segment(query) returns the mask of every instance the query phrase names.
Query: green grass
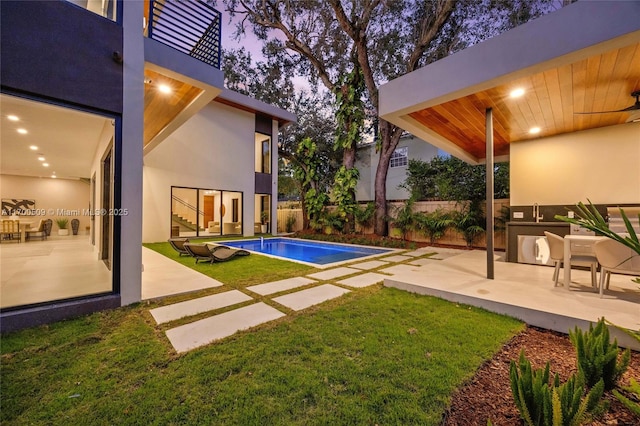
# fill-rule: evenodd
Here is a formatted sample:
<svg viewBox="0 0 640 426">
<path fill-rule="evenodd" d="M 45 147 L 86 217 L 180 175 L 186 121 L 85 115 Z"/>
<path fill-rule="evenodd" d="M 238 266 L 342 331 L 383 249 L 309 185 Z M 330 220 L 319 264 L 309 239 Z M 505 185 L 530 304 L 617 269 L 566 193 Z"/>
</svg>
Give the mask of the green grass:
<svg viewBox="0 0 640 426">
<path fill-rule="evenodd" d="M 204 262 L 196 264 L 194 258 L 179 255 L 167 242 L 143 244 L 144 246 L 168 257 L 184 265 L 192 268 L 206 275 L 232 287 L 239 288 L 251 285 L 280 280 L 308 274 L 318 271 L 318 269 L 298 263 L 281 260 L 259 255 L 252 255 L 224 262 L 212 264 Z"/>
<path fill-rule="evenodd" d="M 2 339 L 1 394 L 0 422 L 4 425 L 40 424 L 83 425 L 131 424 L 304 425 L 373 424 L 438 425 L 453 391 L 508 339 L 524 327 L 519 321 L 477 309 L 379 286 L 355 290 L 345 296 L 179 356 L 174 353 L 161 328 L 155 326 L 146 306 L 140 304 L 6 335 Z M 245 260 L 228 264 L 247 265 Z"/>
</svg>

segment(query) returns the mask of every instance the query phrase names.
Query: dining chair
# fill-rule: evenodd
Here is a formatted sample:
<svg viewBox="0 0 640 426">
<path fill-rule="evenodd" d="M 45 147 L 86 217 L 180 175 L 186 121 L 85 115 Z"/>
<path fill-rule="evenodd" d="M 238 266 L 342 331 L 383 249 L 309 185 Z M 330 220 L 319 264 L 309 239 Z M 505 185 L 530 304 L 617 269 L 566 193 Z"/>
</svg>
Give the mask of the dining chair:
<svg viewBox="0 0 640 426">
<path fill-rule="evenodd" d="M 601 272 L 599 284 L 599 291 L 602 298 L 605 286 L 609 290 L 609 285 L 611 272 L 630 273 L 636 273 L 640 274 L 640 255 L 636 253 L 630 248 L 617 241 L 610 239 L 605 239 L 594 244 L 594 249 L 597 260 L 601 267 Z"/>
<path fill-rule="evenodd" d="M 560 267 L 562 266 L 566 267 L 564 256 L 564 239 L 560 236 L 547 231 L 544 232 L 548 242 L 550 250 L 550 258 L 554 261 L 555 267 L 553 278 L 554 286 L 558 286 Z M 597 283 L 596 271 L 598 263 L 595 256 L 580 254 L 582 255 L 573 255 L 571 258 L 571 266 L 590 266 L 592 286 L 596 289 Z M 566 283 L 568 289 L 570 283 Z"/>
</svg>

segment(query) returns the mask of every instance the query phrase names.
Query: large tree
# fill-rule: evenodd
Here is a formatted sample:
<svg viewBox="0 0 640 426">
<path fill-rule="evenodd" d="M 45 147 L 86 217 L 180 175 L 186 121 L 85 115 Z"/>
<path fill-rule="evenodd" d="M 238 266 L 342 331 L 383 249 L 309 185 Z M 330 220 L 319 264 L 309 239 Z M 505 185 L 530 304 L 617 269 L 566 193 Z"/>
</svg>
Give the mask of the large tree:
<svg viewBox="0 0 640 426">
<path fill-rule="evenodd" d="M 263 53 L 277 57 L 295 66 L 297 72 L 308 77 L 312 84 L 320 82 L 333 94 L 344 92 L 345 76 L 361 74 L 368 105 L 373 116 L 377 116 L 379 86 L 385 82 L 414 70 L 464 47 L 526 21 L 544 10 L 537 5 L 547 2 L 532 0 L 485 0 L 479 1 L 415 0 L 223 0 L 232 16 L 239 17 L 238 34 L 243 34 L 247 27 L 264 43 Z M 376 213 L 374 228 L 377 235 L 387 235 L 386 179 L 391 156 L 396 148 L 403 130 L 379 119 L 377 133 L 380 158 L 375 178 L 375 197 Z M 342 162 L 348 165 L 356 151 L 348 147 Z"/>
</svg>

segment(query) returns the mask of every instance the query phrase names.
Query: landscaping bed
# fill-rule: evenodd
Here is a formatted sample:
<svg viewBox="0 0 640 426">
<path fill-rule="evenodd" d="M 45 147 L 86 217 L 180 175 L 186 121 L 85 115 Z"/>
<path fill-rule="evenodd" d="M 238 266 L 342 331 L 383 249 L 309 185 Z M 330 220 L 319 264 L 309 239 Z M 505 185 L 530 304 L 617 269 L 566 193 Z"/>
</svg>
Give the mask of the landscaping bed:
<svg viewBox="0 0 640 426">
<path fill-rule="evenodd" d="M 486 426 L 489 418 L 494 426 L 523 424 L 512 397 L 509 378 L 510 361 L 518 359 L 521 350 L 524 350 L 526 357 L 531 361 L 533 368 L 543 368 L 546 362 L 550 362 L 551 374 L 558 373 L 563 382 L 577 370 L 575 351 L 567 335 L 530 327 L 509 341 L 493 358 L 484 363 L 467 383 L 456 391 L 452 398 L 450 407 L 445 414 L 443 426 L 466 425 Z M 605 392 L 604 398 L 610 405 L 609 410 L 600 417 L 585 425 L 591 426 L 610 425 L 638 425 L 640 421 L 609 392 Z M 632 351 L 631 364 L 619 383 L 628 385 L 630 378 L 640 379 L 640 353 Z"/>
</svg>

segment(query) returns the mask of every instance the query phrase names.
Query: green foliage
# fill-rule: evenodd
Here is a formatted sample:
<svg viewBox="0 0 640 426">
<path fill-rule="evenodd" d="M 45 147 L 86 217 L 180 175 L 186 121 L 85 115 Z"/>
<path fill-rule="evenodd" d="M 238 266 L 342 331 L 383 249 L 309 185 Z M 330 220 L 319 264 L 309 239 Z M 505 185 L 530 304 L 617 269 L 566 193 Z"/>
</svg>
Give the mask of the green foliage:
<svg viewBox="0 0 640 426">
<path fill-rule="evenodd" d="M 417 214 L 416 221 L 416 229 L 430 239 L 430 242 L 433 243 L 442 237 L 448 228 L 453 225 L 454 222 L 450 213 L 439 209 L 432 212 Z"/>
<path fill-rule="evenodd" d="M 358 208 L 358 205 L 355 199 L 355 191 L 359 176 L 359 171 L 355 168 L 348 169 L 342 165 L 335 175 L 335 183 L 333 189 L 333 194 L 337 206 L 336 210 L 343 222 L 348 222 L 353 216 Z"/>
<path fill-rule="evenodd" d="M 604 391 L 604 384 L 601 379 L 588 393 L 583 399 L 583 386 L 579 377 L 571 376 L 565 384 L 561 384 L 558 375 L 554 377 L 553 384 L 549 386 L 549 363 L 547 362 L 544 369 L 533 369 L 529 361 L 521 351 L 518 363 L 511 361 L 510 368 L 510 381 L 513 397 L 522 418 L 528 426 L 548 425 L 559 426 L 567 426 L 580 425 L 582 421 L 597 405 Z"/>
<path fill-rule="evenodd" d="M 619 208 L 622 217 L 629 235 L 624 237 L 610 230 L 608 224 L 589 199 L 589 206 L 587 207 L 584 203 L 580 202 L 576 205 L 577 209 L 577 218 L 571 218 L 559 215 L 554 216 L 556 219 L 573 224 L 579 225 L 585 228 L 599 233 L 623 244 L 640 254 L 640 242 L 636 233 L 633 227 L 625 213 L 623 208 Z M 640 221 L 640 213 L 638 217 Z"/>
<path fill-rule="evenodd" d="M 334 90 L 336 98 L 337 109 L 335 115 L 337 123 L 336 132 L 336 141 L 333 149 L 354 149 L 361 140 L 361 135 L 365 119 L 363 98 L 364 90 L 364 85 L 363 74 L 359 68 L 355 68 L 350 72 L 341 76 L 335 86 Z"/>
<path fill-rule="evenodd" d="M 484 165 L 471 165 L 461 160 L 451 156 L 447 157 L 438 156 L 427 162 L 411 159 L 407 169 L 407 178 L 401 186 L 407 189 L 416 200 L 435 199 L 455 201 L 483 201 L 486 197 L 485 183 L 486 179 L 486 169 Z M 494 172 L 495 198 L 509 198 L 509 163 L 496 163 Z"/>
<path fill-rule="evenodd" d="M 605 390 L 610 390 L 614 388 L 617 382 L 629 365 L 630 359 L 630 349 L 625 350 L 619 360 L 619 350 L 616 339 L 612 344 L 610 341 L 609 331 L 603 318 L 598 321 L 595 327 L 591 323 L 588 331 L 584 332 L 577 327 L 572 331 L 570 331 L 570 340 L 576 349 L 579 374 L 589 388 L 595 385 L 598 381 L 603 380 Z"/>
<path fill-rule="evenodd" d="M 402 239 L 404 240 L 409 232 L 417 229 L 419 214 L 414 212 L 413 208 L 415 200 L 412 196 L 400 207 L 394 207 L 392 214 L 391 220 L 394 228 L 398 229 L 402 235 Z"/>
<path fill-rule="evenodd" d="M 626 407 L 637 417 L 640 418 L 640 403 L 639 403 L 628 398 L 619 391 L 614 389 L 612 392 L 617 399 Z M 636 400 L 640 400 L 640 385 L 635 379 L 631 378 L 630 381 L 630 385 L 626 387 L 623 387 L 624 390 L 634 395 Z"/>
<path fill-rule="evenodd" d="M 371 226 L 375 211 L 375 204 L 372 202 L 368 202 L 364 208 L 358 207 L 354 212 L 354 217 L 357 224 L 364 228 L 365 227 Z"/>
<path fill-rule="evenodd" d="M 286 219 L 285 224 L 285 229 L 288 233 L 292 232 L 297 220 L 296 215 L 290 212 Z"/>
<path fill-rule="evenodd" d="M 479 205 L 470 203 L 461 210 L 454 213 L 453 218 L 453 226 L 457 231 L 461 233 L 468 247 L 471 247 L 477 236 L 485 231 L 486 221 L 481 210 Z"/>
<path fill-rule="evenodd" d="M 59 219 L 55 219 L 55 221 L 59 229 L 67 229 L 69 221 L 68 219 L 64 218 L 57 218 Z"/>
<path fill-rule="evenodd" d="M 299 160 L 294 167 L 294 177 L 300 182 L 303 192 L 303 201 L 305 205 L 309 221 L 317 221 L 321 212 L 328 201 L 328 195 L 324 192 L 318 190 L 318 181 L 321 175 L 320 171 L 321 163 L 321 159 L 316 155 L 317 145 L 309 138 L 305 138 L 299 144 L 296 151 Z"/>
</svg>

